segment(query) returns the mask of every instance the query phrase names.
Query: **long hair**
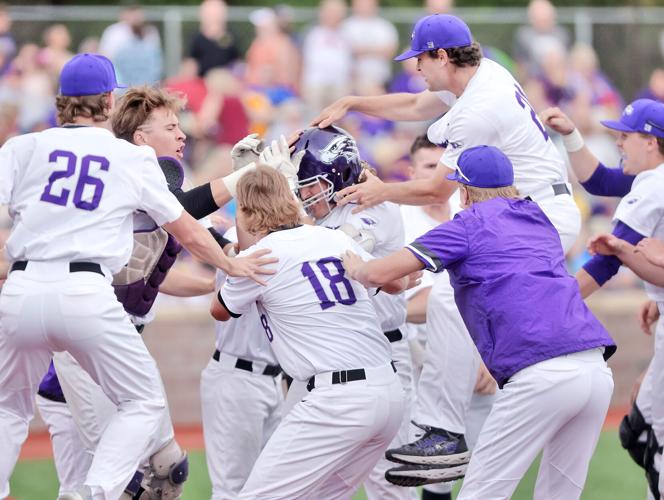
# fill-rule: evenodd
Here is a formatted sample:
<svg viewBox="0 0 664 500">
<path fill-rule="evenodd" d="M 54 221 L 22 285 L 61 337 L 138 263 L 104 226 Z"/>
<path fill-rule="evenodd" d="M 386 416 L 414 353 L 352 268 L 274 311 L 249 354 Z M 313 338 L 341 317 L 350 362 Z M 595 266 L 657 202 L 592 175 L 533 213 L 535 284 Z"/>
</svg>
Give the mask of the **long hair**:
<svg viewBox="0 0 664 500">
<path fill-rule="evenodd" d="M 288 227 L 297 225 L 300 221 L 300 213 L 299 208 L 284 176 L 274 169 L 263 165 L 258 165 L 255 170 L 248 172 L 242 176 L 237 185 L 237 200 L 238 208 L 242 214 L 246 232 L 253 234 L 266 233 L 284 226 Z"/>
</svg>

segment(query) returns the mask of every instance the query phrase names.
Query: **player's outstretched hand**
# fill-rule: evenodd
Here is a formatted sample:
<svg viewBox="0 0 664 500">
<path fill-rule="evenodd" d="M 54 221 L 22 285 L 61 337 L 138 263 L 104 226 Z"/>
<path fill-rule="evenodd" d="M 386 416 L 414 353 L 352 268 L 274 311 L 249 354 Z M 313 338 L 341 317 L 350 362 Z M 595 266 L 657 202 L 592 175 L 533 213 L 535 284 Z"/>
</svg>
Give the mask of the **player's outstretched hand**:
<svg viewBox="0 0 664 500">
<path fill-rule="evenodd" d="M 260 279 L 258 275 L 271 275 L 276 273 L 277 270 L 266 267 L 279 261 L 273 257 L 264 257 L 268 254 L 272 252 L 268 249 L 262 249 L 244 257 L 237 257 L 230 259 L 230 266 L 227 271 L 227 275 L 239 277 L 249 277 L 263 286 L 267 283 Z"/>
<path fill-rule="evenodd" d="M 552 107 L 544 110 L 538 115 L 543 124 L 549 127 L 562 135 L 567 135 L 572 133 L 576 127 L 569 117 L 557 107 Z"/>
<path fill-rule="evenodd" d="M 642 254 L 650 263 L 656 266 L 664 267 L 664 242 L 654 238 L 643 238 L 636 246 L 635 252 Z"/>
<path fill-rule="evenodd" d="M 651 300 L 647 300 L 641 307 L 639 313 L 639 325 L 641 330 L 647 335 L 652 335 L 652 326 L 659 318 L 660 314 L 656 302 Z"/>
<path fill-rule="evenodd" d="M 324 128 L 343 118 L 347 114 L 350 109 L 350 97 L 342 97 L 322 110 L 311 122 L 311 126 L 317 126 L 320 128 Z"/>
<path fill-rule="evenodd" d="M 416 272 L 411 273 L 407 276 L 408 280 L 406 287 L 406 290 L 413 288 L 421 284 L 421 279 L 423 275 L 423 271 L 414 271 Z"/>
<path fill-rule="evenodd" d="M 348 250 L 341 257 L 342 264 L 345 270 L 345 275 L 351 279 L 359 281 L 358 278 L 358 272 L 360 268 L 364 263 L 363 259 L 352 251 Z"/>
<path fill-rule="evenodd" d="M 588 250 L 591 255 L 616 255 L 625 250 L 626 241 L 618 238 L 614 235 L 609 233 L 602 233 L 590 239 L 587 246 Z"/>
<path fill-rule="evenodd" d="M 352 202 L 358 204 L 352 211 L 354 214 L 385 201 L 384 197 L 385 185 L 379 178 L 368 170 L 364 170 L 365 181 L 348 187 L 343 189 L 336 194 L 336 201 L 341 206 Z"/>
<path fill-rule="evenodd" d="M 481 361 L 476 382 L 474 389 L 474 392 L 481 395 L 491 395 L 496 393 L 497 387 L 497 383 L 488 370 L 485 364 Z"/>
<path fill-rule="evenodd" d="M 236 171 L 258 160 L 260 154 L 264 147 L 263 140 L 255 133 L 245 137 L 236 143 L 231 150 L 232 169 Z"/>
</svg>

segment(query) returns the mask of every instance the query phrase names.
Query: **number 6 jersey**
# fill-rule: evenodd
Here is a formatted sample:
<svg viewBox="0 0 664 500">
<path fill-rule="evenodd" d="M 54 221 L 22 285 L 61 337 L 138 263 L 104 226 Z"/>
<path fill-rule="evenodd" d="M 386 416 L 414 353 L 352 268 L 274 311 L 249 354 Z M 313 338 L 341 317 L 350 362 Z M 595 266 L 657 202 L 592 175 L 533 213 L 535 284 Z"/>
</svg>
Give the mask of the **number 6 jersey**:
<svg viewBox="0 0 664 500">
<path fill-rule="evenodd" d="M 229 277 L 219 293 L 226 309 L 235 317 L 250 310 L 251 305 L 256 301 L 262 326 L 280 365 L 289 375 L 298 380 L 305 380 L 318 373 L 359 368 L 370 368 L 384 365 L 391 360 L 390 345 L 378 326 L 379 322 L 366 289 L 358 282 L 347 279 L 339 257 L 349 249 L 366 259 L 372 258 L 343 232 L 320 227 L 304 225 L 271 233 L 239 255 L 244 255 L 263 248 L 271 249 L 270 257 L 277 257 L 276 274 L 265 276 L 266 286 L 262 286 L 247 278 Z"/>
<path fill-rule="evenodd" d="M 14 227 L 6 244 L 7 255 L 10 261 L 25 260 L 93 261 L 105 266 L 116 274 L 128 260 L 133 246 L 133 231 L 132 213 L 137 210 L 145 211 L 159 226 L 173 221 L 182 215 L 182 206 L 168 189 L 166 181 L 152 149 L 147 146 L 136 146 L 115 137 L 109 130 L 98 127 L 77 127 L 56 128 L 12 138 L 0 149 L 0 204 L 8 204 Z"/>
</svg>

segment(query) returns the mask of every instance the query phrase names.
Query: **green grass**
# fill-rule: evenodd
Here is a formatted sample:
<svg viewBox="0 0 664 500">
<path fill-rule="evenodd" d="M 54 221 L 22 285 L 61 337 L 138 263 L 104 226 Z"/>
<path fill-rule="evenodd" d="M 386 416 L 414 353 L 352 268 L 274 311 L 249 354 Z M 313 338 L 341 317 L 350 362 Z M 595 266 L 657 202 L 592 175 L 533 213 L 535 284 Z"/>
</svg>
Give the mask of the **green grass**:
<svg viewBox="0 0 664 500">
<path fill-rule="evenodd" d="M 582 500 L 616 500 L 644 498 L 646 487 L 642 470 L 633 463 L 627 454 L 620 446 L 615 431 L 606 431 L 602 435 L 590 467 L 590 472 Z M 17 466 L 11 480 L 11 494 L 17 500 L 41 500 L 57 498 L 57 483 L 55 471 L 52 461 L 47 460 L 21 462 Z M 210 497 L 210 486 L 203 452 L 192 452 L 190 456 L 190 477 L 186 485 L 183 500 L 204 500 Z M 514 500 L 524 500 L 531 499 L 536 475 L 536 468 L 532 467 L 513 496 Z M 361 490 L 353 500 L 362 500 L 366 498 Z"/>
</svg>

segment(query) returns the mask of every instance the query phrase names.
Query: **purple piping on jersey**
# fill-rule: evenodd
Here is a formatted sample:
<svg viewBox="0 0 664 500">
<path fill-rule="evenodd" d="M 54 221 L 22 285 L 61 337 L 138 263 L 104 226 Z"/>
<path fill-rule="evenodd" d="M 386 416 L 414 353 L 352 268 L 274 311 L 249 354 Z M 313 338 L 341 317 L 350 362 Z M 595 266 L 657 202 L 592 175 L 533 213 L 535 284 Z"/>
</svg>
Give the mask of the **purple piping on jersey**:
<svg viewBox="0 0 664 500">
<path fill-rule="evenodd" d="M 173 265 L 182 247 L 175 238 L 169 234 L 167 243 L 152 273 L 146 281 L 142 280 L 126 285 L 114 286 L 115 292 L 118 299 L 123 305 L 125 310 L 130 314 L 137 316 L 145 316 L 150 310 L 155 300 L 159 290 L 159 287 L 164 280 L 168 272 Z"/>
<path fill-rule="evenodd" d="M 620 168 L 608 168 L 600 162 L 590 178 L 580 184 L 591 194 L 601 196 L 622 197 L 626 195 L 631 189 L 635 176 L 625 174 Z"/>
<path fill-rule="evenodd" d="M 622 263 L 616 256 L 606 256 L 597 254 L 582 267 L 596 282 L 600 287 L 617 273 Z M 620 221 L 618 221 L 612 233 L 613 235 L 630 243 L 635 246 L 644 236 L 637 232 L 627 225 Z"/>
</svg>

